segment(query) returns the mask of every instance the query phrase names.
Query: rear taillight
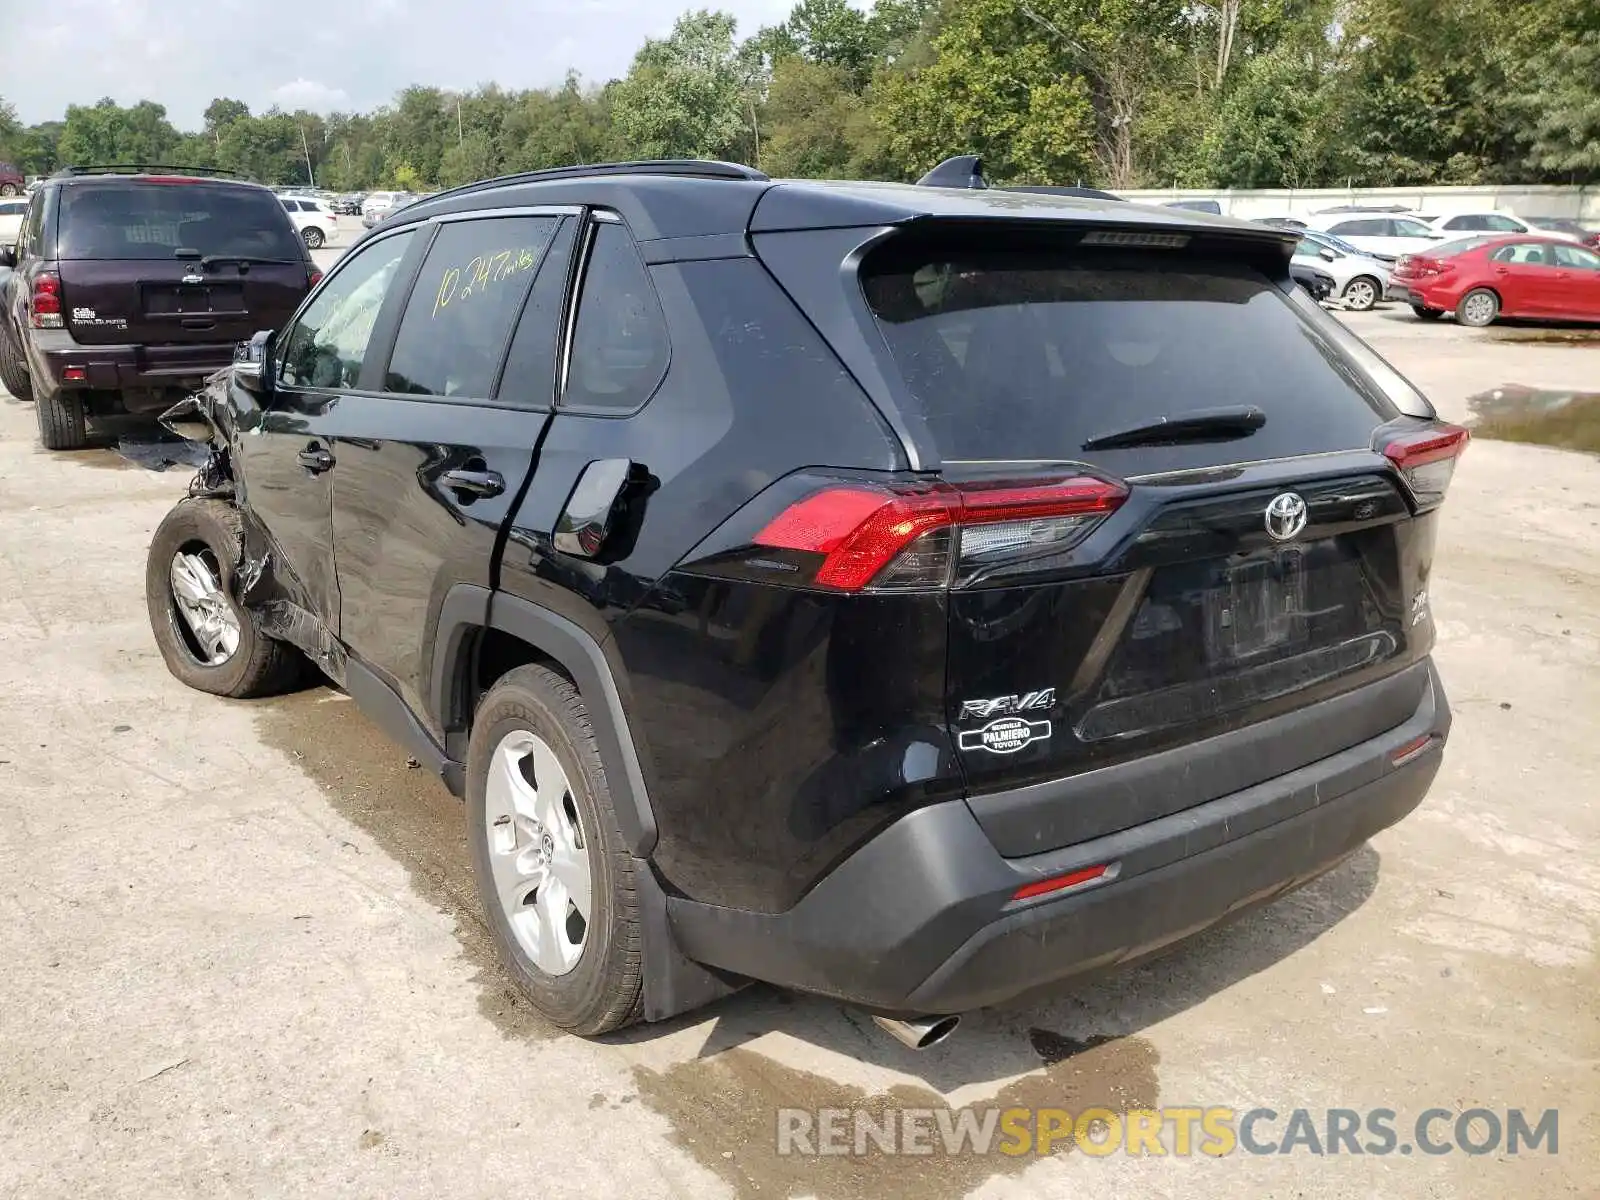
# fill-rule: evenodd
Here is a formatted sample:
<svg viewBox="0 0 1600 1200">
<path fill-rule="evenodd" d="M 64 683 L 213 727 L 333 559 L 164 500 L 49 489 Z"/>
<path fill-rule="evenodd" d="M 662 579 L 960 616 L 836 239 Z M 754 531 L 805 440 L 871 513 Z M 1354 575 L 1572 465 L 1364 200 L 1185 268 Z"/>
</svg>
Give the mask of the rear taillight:
<svg viewBox="0 0 1600 1200">
<path fill-rule="evenodd" d="M 840 591 L 916 590 L 949 586 L 992 564 L 1014 558 L 1063 551 L 1077 542 L 1125 500 L 1128 489 L 1121 483 L 1086 475 L 1057 479 L 952 484 L 940 483 L 892 488 L 845 484 L 821 490 L 785 509 L 755 536 L 754 545 L 821 556 L 812 576 L 814 585 Z"/>
<path fill-rule="evenodd" d="M 1441 274 L 1445 269 L 1445 264 L 1438 260 L 1422 256 L 1408 256 L 1401 259 L 1397 270 L 1411 277 L 1426 277 Z"/>
<path fill-rule="evenodd" d="M 1443 500 L 1458 459 L 1469 441 L 1470 433 L 1463 427 L 1440 423 L 1424 429 L 1399 435 L 1384 445 L 1383 452 L 1396 466 L 1420 509 L 1436 507 Z"/>
<path fill-rule="evenodd" d="M 315 287 L 323 277 L 324 273 L 320 270 L 312 268 L 308 273 L 308 286 Z"/>
<path fill-rule="evenodd" d="M 33 278 L 30 306 L 31 310 L 30 322 L 33 328 L 63 328 L 61 293 L 61 282 L 59 276 L 52 272 L 41 272 Z"/>
</svg>

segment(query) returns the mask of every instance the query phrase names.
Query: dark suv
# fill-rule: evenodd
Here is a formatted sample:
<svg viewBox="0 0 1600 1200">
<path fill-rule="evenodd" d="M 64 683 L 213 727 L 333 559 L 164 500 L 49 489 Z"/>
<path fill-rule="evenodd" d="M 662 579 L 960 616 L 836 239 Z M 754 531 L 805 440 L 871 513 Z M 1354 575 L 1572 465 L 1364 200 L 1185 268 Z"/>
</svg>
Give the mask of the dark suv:
<svg viewBox="0 0 1600 1200">
<path fill-rule="evenodd" d="M 674 1014 L 755 978 L 861 1005 L 912 1045 L 942 1037 L 958 1014 L 1079 973 L 1131 961 L 1323 873 L 1419 803 L 1439 766 L 1450 717 L 1433 665 L 1428 586 L 1439 507 L 1466 436 L 1290 281 L 1293 233 L 1173 209 L 993 190 L 773 180 L 743 166 L 667 162 L 543 172 L 464 187 L 406 208 L 355 245 L 284 329 L 256 340 L 168 423 L 214 442 L 212 459 L 153 537 L 146 580 L 153 631 L 174 674 L 197 688 L 244 697 L 292 686 L 307 656 L 466 802 L 466 825 L 487 916 L 513 972 L 552 1021 L 586 1034 Z"/>
<path fill-rule="evenodd" d="M 285 210 L 265 187 L 235 180 L 114 167 L 73 169 L 46 180 L 32 196 L 15 251 L 0 251 L 0 266 L 15 268 L 0 283 L 0 380 L 16 397 L 35 400 L 42 443 L 49 449 L 72 449 L 86 444 L 86 417 L 118 412 L 158 414 L 232 360 L 235 346 L 259 328 L 280 324 L 293 313 L 319 274 Z"/>
</svg>

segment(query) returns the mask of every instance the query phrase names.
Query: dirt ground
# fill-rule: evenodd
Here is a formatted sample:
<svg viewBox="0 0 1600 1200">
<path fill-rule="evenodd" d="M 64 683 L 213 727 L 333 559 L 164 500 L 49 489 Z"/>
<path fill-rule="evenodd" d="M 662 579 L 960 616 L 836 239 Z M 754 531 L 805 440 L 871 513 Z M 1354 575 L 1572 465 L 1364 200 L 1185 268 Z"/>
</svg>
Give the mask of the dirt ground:
<svg viewBox="0 0 1600 1200">
<path fill-rule="evenodd" d="M 1535 1198 L 1595 1196 L 1600 1120 L 1600 459 L 1479 439 L 1461 463 L 1446 509 L 1432 590 L 1440 666 L 1457 718 L 1443 771 L 1421 810 L 1316 884 L 1145 968 L 968 1020 L 948 1044 L 914 1055 L 841 1006 L 756 988 L 686 1018 L 594 1043 L 555 1034 L 528 1012 L 489 952 L 469 877 L 459 805 L 327 687 L 264 703 L 229 703 L 188 691 L 167 674 L 150 638 L 143 597 L 146 542 L 188 474 L 147 470 L 106 449 L 57 456 L 38 450 L 31 408 L 0 396 L 0 1144 L 0 1196 L 232 1195 L 850 1197 L 1066 1196 Z M 1558 1154 L 1124 1156 L 779 1157 L 776 1109 L 903 1106 L 1194 1106 L 1396 1109 L 1401 1129 L 1425 1108 L 1560 1109 Z M 1348 320 L 1458 420 L 1472 397 L 1506 384 L 1548 391 L 1600 389 L 1600 340 L 1538 330 L 1471 332 L 1381 311 Z"/>
</svg>

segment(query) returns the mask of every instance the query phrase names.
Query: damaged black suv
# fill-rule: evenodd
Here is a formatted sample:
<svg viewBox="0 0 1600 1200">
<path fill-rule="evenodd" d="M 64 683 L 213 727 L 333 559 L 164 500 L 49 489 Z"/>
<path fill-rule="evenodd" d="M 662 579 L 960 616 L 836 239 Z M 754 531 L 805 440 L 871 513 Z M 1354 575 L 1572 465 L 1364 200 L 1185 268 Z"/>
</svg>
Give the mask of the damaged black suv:
<svg viewBox="0 0 1600 1200">
<path fill-rule="evenodd" d="M 1292 283 L 1293 233 L 1184 211 L 995 189 L 771 180 L 747 167 L 660 161 L 544 172 L 467 186 L 406 208 L 347 253 L 284 328 L 258 338 L 168 422 L 215 447 L 209 463 L 151 541 L 149 613 L 166 662 L 185 683 L 227 696 L 253 696 L 292 686 L 311 662 L 463 798 L 483 906 L 508 964 L 549 1019 L 586 1035 L 678 1013 L 756 978 L 861 1006 L 912 1045 L 943 1037 L 957 1015 L 1081 973 L 1132 961 L 1325 872 L 1419 803 L 1439 767 L 1450 716 L 1431 660 L 1430 571 L 1439 508 L 1467 433 L 1438 421 L 1428 401 Z"/>
</svg>

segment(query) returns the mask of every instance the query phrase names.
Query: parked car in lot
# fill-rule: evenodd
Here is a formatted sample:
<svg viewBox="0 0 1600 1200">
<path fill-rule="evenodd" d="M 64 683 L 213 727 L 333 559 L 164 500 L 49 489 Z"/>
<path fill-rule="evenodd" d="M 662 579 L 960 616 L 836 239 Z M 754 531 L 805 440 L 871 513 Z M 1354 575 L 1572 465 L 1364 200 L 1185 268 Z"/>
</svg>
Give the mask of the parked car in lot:
<svg viewBox="0 0 1600 1200">
<path fill-rule="evenodd" d="M 1431 244 L 1444 240 L 1444 236 L 1418 217 L 1406 215 L 1336 214 L 1315 216 L 1308 223 L 1308 228 L 1331 234 L 1354 246 L 1360 252 L 1386 262 L 1393 262 L 1399 255 L 1427 249 Z"/>
<path fill-rule="evenodd" d="M 1337 289 L 1337 283 L 1333 276 L 1325 269 L 1320 261 L 1313 261 L 1314 256 L 1301 253 L 1298 248 L 1290 266 L 1290 273 L 1293 279 L 1315 300 L 1320 303 L 1331 299 Z"/>
<path fill-rule="evenodd" d="M 281 198 L 281 202 L 308 248 L 315 249 L 322 247 L 333 235 L 336 229 L 336 220 L 320 200 L 303 197 L 286 196 Z"/>
<path fill-rule="evenodd" d="M 1308 229 L 1301 231 L 1302 239 L 1295 252 L 1296 261 L 1314 259 L 1333 281 L 1331 297 L 1356 311 L 1367 311 L 1383 298 L 1390 276 L 1391 264 L 1362 253 L 1355 247 L 1335 236 Z"/>
<path fill-rule="evenodd" d="M 401 203 L 408 193 L 397 191 L 376 191 L 368 194 L 361 204 L 362 218 L 375 217 L 380 220 Z"/>
<path fill-rule="evenodd" d="M 1535 233 L 1569 238 L 1593 249 L 1600 249 L 1600 230 L 1569 218 L 1530 217 L 1526 221 Z"/>
<path fill-rule="evenodd" d="M 329 206 L 336 215 L 360 216 L 362 212 L 362 204 L 366 198 L 365 194 L 357 193 L 350 193 L 335 197 Z"/>
<path fill-rule="evenodd" d="M 0 250 L 0 309 L 0 378 L 15 397 L 34 400 L 42 443 L 47 449 L 72 449 L 86 444 L 86 418 L 117 412 L 158 414 L 232 359 L 235 344 L 257 328 L 286 321 L 319 275 L 281 203 L 264 187 L 235 180 L 176 173 L 163 167 L 140 171 L 121 168 L 72 168 L 48 180 L 31 198 L 16 249 Z"/>
<path fill-rule="evenodd" d="M 1441 216 L 1431 222 L 1433 229 L 1444 236 L 1446 240 L 1476 234 L 1499 234 L 1532 233 L 1536 235 L 1554 236 L 1580 242 L 1584 239 L 1560 228 L 1544 230 L 1512 214 L 1498 211 L 1484 211 Z"/>
<path fill-rule="evenodd" d="M 10 163 L 0 161 L 0 198 L 22 196 L 26 190 L 26 178 L 23 173 Z"/>
<path fill-rule="evenodd" d="M 151 538 L 146 590 L 153 633 L 173 674 L 202 691 L 248 697 L 291 686 L 306 655 L 465 800 L 465 829 L 489 928 L 513 974 L 548 1019 L 585 1035 L 675 1014 L 756 978 L 861 1006 L 909 1045 L 937 1041 L 963 1012 L 1143 955 L 1316 877 L 1418 804 L 1438 767 L 1451 718 L 1433 667 L 1428 584 L 1438 511 L 1466 436 L 1292 283 L 1293 235 L 1185 212 L 970 188 L 775 180 L 731 163 L 657 162 L 536 172 L 459 188 L 399 211 L 341 261 L 298 311 L 166 419 L 213 446 L 211 462 Z"/>
<path fill-rule="evenodd" d="M 1391 278 L 1390 296 L 1410 305 L 1419 318 L 1431 320 L 1451 311 L 1461 324 L 1482 328 L 1503 317 L 1545 318 L 1600 322 L 1600 253 L 1563 239 L 1525 235 L 1474 238 L 1443 244 L 1430 252 L 1402 257 Z"/>
<path fill-rule="evenodd" d="M 28 205 L 28 200 L 20 198 L 0 199 L 0 248 L 16 246 Z"/>
</svg>

